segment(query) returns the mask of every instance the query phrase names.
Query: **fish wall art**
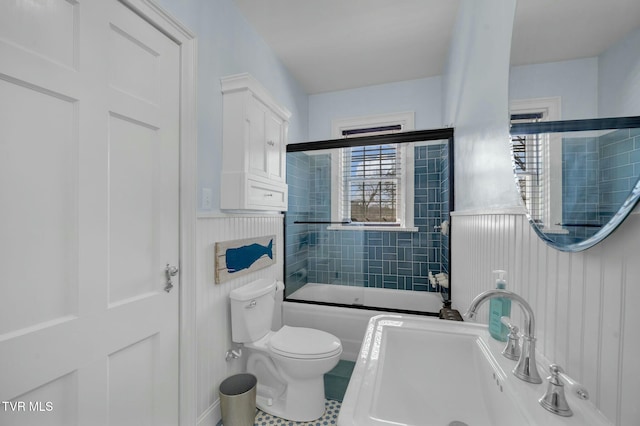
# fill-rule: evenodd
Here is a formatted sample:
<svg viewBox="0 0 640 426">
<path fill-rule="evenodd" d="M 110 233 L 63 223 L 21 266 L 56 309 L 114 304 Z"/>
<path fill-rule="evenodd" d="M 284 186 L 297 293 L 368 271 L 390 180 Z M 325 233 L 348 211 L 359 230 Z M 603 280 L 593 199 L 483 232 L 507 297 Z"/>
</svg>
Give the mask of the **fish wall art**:
<svg viewBox="0 0 640 426">
<path fill-rule="evenodd" d="M 276 263 L 275 248 L 276 236 L 268 236 L 221 242 L 215 243 L 215 280 L 218 284 L 260 269 L 265 268 Z"/>
</svg>

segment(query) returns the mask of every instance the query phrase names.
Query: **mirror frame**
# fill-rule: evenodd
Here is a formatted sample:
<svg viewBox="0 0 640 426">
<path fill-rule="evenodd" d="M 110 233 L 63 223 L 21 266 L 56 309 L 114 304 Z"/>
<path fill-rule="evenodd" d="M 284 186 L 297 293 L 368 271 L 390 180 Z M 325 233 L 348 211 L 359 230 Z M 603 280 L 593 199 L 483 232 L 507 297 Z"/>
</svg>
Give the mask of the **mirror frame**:
<svg viewBox="0 0 640 426">
<path fill-rule="evenodd" d="M 539 122 L 535 123 L 520 123 L 510 125 L 510 135 L 572 132 L 581 131 L 602 130 L 632 128 L 640 128 L 640 115 L 631 117 L 623 117 Z M 585 250 L 595 245 L 603 240 L 613 232 L 626 218 L 635 207 L 640 199 L 640 177 L 638 177 L 634 187 L 613 217 L 594 235 L 580 242 L 566 245 L 560 244 L 552 239 L 540 229 L 531 216 L 529 209 L 525 207 L 527 217 L 531 226 L 537 234 L 547 245 L 564 252 L 577 252 Z M 514 176 L 519 195 L 520 191 L 516 174 L 513 146 L 511 143 L 511 152 Z"/>
</svg>

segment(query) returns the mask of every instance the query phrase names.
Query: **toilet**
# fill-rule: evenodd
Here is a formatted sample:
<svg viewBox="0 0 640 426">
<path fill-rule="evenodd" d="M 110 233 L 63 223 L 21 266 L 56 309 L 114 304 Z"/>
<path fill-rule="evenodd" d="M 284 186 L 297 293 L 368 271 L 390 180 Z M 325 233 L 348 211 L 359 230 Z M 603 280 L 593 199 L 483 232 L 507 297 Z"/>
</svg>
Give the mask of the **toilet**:
<svg viewBox="0 0 640 426">
<path fill-rule="evenodd" d="M 337 365 L 342 351 L 342 345 L 338 338 L 324 331 L 308 328 L 284 326 L 275 332 L 270 329 L 274 312 L 277 283 L 271 279 L 259 279 L 230 292 L 231 306 L 232 341 L 243 344 L 248 351 L 247 371 L 258 378 L 256 405 L 263 411 L 275 416 L 294 421 L 311 421 L 322 417 L 325 408 L 323 375 Z"/>
</svg>

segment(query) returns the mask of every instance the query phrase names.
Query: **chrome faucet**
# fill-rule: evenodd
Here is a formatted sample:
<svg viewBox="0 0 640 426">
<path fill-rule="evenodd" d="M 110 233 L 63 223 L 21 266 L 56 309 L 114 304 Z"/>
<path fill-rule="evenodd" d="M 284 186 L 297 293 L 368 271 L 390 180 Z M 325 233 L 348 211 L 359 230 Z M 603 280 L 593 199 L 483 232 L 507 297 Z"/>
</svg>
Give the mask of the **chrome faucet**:
<svg viewBox="0 0 640 426">
<path fill-rule="evenodd" d="M 519 343 L 518 327 L 510 323 L 510 318 L 505 316 L 501 316 L 501 321 L 509 330 L 508 341 L 503 351 L 502 350 L 502 355 L 507 358 L 513 360 L 518 360 L 521 354 L 521 351 Z"/>
<path fill-rule="evenodd" d="M 510 291 L 502 289 L 494 289 L 483 292 L 474 298 L 465 316 L 468 320 L 474 318 L 480 305 L 489 299 L 497 297 L 506 298 L 516 302 L 520 305 L 525 314 L 524 323 L 522 350 L 516 366 L 513 371 L 513 374 L 520 379 L 527 382 L 537 384 L 542 383 L 542 380 L 538 372 L 535 357 L 535 323 L 533 310 L 527 302 L 519 295 Z"/>
<path fill-rule="evenodd" d="M 539 399 L 539 402 L 544 408 L 553 413 L 564 417 L 568 417 L 574 415 L 567 402 L 564 390 L 564 385 L 559 376 L 564 372 L 561 367 L 553 363 L 550 367 L 551 376 L 547 377 L 549 381 L 546 393 Z"/>
</svg>

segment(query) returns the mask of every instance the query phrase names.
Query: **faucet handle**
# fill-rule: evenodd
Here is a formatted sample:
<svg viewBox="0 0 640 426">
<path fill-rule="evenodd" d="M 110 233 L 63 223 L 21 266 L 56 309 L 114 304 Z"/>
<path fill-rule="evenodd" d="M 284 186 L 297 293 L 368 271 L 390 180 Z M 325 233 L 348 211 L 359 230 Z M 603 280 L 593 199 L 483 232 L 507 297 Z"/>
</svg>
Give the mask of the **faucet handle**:
<svg viewBox="0 0 640 426">
<path fill-rule="evenodd" d="M 517 326 L 513 325 L 510 321 L 511 320 L 510 317 L 505 316 L 501 316 L 500 320 L 502 324 L 504 324 L 510 331 L 511 332 L 515 332 L 513 333 L 517 334 L 519 330 Z"/>
<path fill-rule="evenodd" d="M 549 369 L 551 374 L 548 378 L 549 381 L 546 393 L 539 399 L 539 402 L 544 408 L 553 413 L 564 417 L 568 417 L 574 415 L 568 404 L 565 395 L 563 382 L 560 379 L 560 373 L 564 373 L 561 367 L 555 364 L 551 364 Z"/>
<path fill-rule="evenodd" d="M 583 385 L 572 378 L 559 366 L 557 366 L 558 370 L 558 375 L 563 381 L 563 383 L 568 390 L 576 395 L 580 399 L 585 400 L 589 400 L 589 394 L 587 389 Z"/>
<path fill-rule="evenodd" d="M 509 334 L 507 336 L 508 340 L 506 345 L 503 351 L 502 350 L 502 355 L 509 359 L 514 360 L 518 360 L 521 354 L 521 351 L 519 343 L 518 327 L 510 323 L 510 317 L 502 316 L 500 320 L 509 330 Z"/>
</svg>

